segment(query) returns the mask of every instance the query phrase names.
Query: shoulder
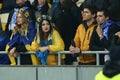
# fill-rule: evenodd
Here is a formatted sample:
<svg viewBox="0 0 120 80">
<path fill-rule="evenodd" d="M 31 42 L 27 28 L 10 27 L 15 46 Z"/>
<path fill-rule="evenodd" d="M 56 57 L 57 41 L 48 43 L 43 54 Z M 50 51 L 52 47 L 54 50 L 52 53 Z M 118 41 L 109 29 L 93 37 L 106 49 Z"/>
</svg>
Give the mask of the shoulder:
<svg viewBox="0 0 120 80">
<path fill-rule="evenodd" d="M 103 78 L 104 78 L 103 72 L 101 71 L 97 73 L 97 75 L 95 76 L 95 80 L 104 80 Z M 106 80 L 106 79 L 105 80 Z"/>
<path fill-rule="evenodd" d="M 120 31 L 120 26 L 119 26 L 116 24 L 111 24 L 109 28 L 110 28 L 110 31 Z"/>
<path fill-rule="evenodd" d="M 110 78 L 105 76 L 101 70 L 95 77 L 95 80 L 120 80 L 120 74 L 113 76 L 115 77 Z"/>
<path fill-rule="evenodd" d="M 59 34 L 59 32 L 55 29 L 53 29 L 53 34 Z"/>
</svg>

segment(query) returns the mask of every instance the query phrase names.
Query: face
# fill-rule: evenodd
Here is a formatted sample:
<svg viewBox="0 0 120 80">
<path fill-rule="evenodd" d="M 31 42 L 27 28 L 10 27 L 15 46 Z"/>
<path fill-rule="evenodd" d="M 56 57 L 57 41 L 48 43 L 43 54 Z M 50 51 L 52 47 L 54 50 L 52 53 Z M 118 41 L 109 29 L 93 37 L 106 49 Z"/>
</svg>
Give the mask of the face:
<svg viewBox="0 0 120 80">
<path fill-rule="evenodd" d="M 50 30 L 50 25 L 48 21 L 47 20 L 43 20 L 42 25 L 42 31 L 46 33 L 47 32 Z"/>
<path fill-rule="evenodd" d="M 104 12 L 102 11 L 98 11 L 97 14 L 97 16 L 96 20 L 98 24 L 101 24 L 108 20 L 108 19 L 109 18 L 104 16 Z"/>
<path fill-rule="evenodd" d="M 93 17 L 94 19 L 94 16 L 90 11 L 89 9 L 85 8 L 84 8 L 82 12 L 83 21 L 88 21 L 92 19 Z"/>
<path fill-rule="evenodd" d="M 23 22 L 23 18 L 21 14 L 18 14 L 17 19 L 17 21 L 16 21 L 18 25 L 21 25 Z"/>
<path fill-rule="evenodd" d="M 16 0 L 16 4 L 19 5 L 24 4 L 26 0 Z"/>
<path fill-rule="evenodd" d="M 46 1 L 47 0 L 38 0 L 38 4 L 43 5 L 45 5 Z"/>
</svg>

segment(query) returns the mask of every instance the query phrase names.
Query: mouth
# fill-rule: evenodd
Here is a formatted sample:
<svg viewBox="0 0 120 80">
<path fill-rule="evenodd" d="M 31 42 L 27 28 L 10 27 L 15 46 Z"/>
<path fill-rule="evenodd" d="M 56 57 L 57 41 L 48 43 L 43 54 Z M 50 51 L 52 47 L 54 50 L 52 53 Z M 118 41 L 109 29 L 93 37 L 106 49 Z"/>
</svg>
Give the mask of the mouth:
<svg viewBox="0 0 120 80">
<path fill-rule="evenodd" d="M 48 28 L 45 28 L 45 30 L 48 30 Z"/>
</svg>

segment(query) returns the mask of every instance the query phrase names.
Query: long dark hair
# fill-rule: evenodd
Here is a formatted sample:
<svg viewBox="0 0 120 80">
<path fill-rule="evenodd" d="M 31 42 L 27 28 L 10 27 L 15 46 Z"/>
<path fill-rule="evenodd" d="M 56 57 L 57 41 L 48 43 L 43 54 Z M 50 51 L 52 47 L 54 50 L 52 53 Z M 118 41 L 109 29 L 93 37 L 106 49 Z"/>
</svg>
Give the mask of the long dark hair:
<svg viewBox="0 0 120 80">
<path fill-rule="evenodd" d="M 50 33 L 51 34 L 52 34 L 53 28 L 53 26 L 49 20 L 45 19 L 43 19 L 39 25 L 39 31 L 40 43 L 42 42 L 45 37 L 46 39 L 47 41 L 47 39 Z M 50 29 L 47 33 L 47 35 L 45 35 L 42 29 L 42 24 L 44 20 L 48 21 L 49 25 L 50 25 Z"/>
</svg>

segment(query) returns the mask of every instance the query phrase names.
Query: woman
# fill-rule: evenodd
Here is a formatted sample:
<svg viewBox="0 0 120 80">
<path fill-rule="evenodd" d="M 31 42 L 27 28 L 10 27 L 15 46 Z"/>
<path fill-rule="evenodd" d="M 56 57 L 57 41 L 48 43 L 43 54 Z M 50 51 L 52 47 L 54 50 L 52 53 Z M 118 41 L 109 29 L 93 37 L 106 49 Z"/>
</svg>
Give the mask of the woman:
<svg viewBox="0 0 120 80">
<path fill-rule="evenodd" d="M 36 30 L 34 24 L 35 23 L 30 22 L 30 24 L 27 18 L 29 17 L 29 14 L 26 14 L 29 12 L 25 11 L 27 12 L 22 11 L 18 11 L 20 12 L 16 12 L 18 13 L 16 21 L 16 25 L 13 30 L 12 33 L 10 40 L 7 45 L 6 47 L 6 51 L 9 53 L 9 57 L 11 62 L 11 65 L 16 65 L 16 62 L 14 57 L 17 57 L 17 53 L 20 52 L 25 52 L 31 50 L 30 47 L 30 45 L 34 39 L 34 38 L 36 34 Z M 24 55 L 21 57 L 25 59 L 22 59 L 21 63 L 24 64 L 30 63 L 28 62 L 31 61 L 27 59 L 29 58 L 24 57 L 26 56 Z"/>
<path fill-rule="evenodd" d="M 36 42 L 33 43 L 31 48 L 33 51 L 37 51 L 36 56 L 37 54 L 37 56 L 41 61 L 41 62 L 44 66 L 45 64 L 52 65 L 56 65 L 57 63 L 57 56 L 53 54 L 48 54 L 51 52 L 63 51 L 64 49 L 64 43 L 59 33 L 55 27 L 51 22 L 51 17 L 47 15 L 43 15 L 41 16 L 37 19 L 39 24 L 38 25 L 37 27 L 39 27 L 39 29 L 38 33 L 36 37 L 36 41 L 35 39 Z"/>
</svg>

